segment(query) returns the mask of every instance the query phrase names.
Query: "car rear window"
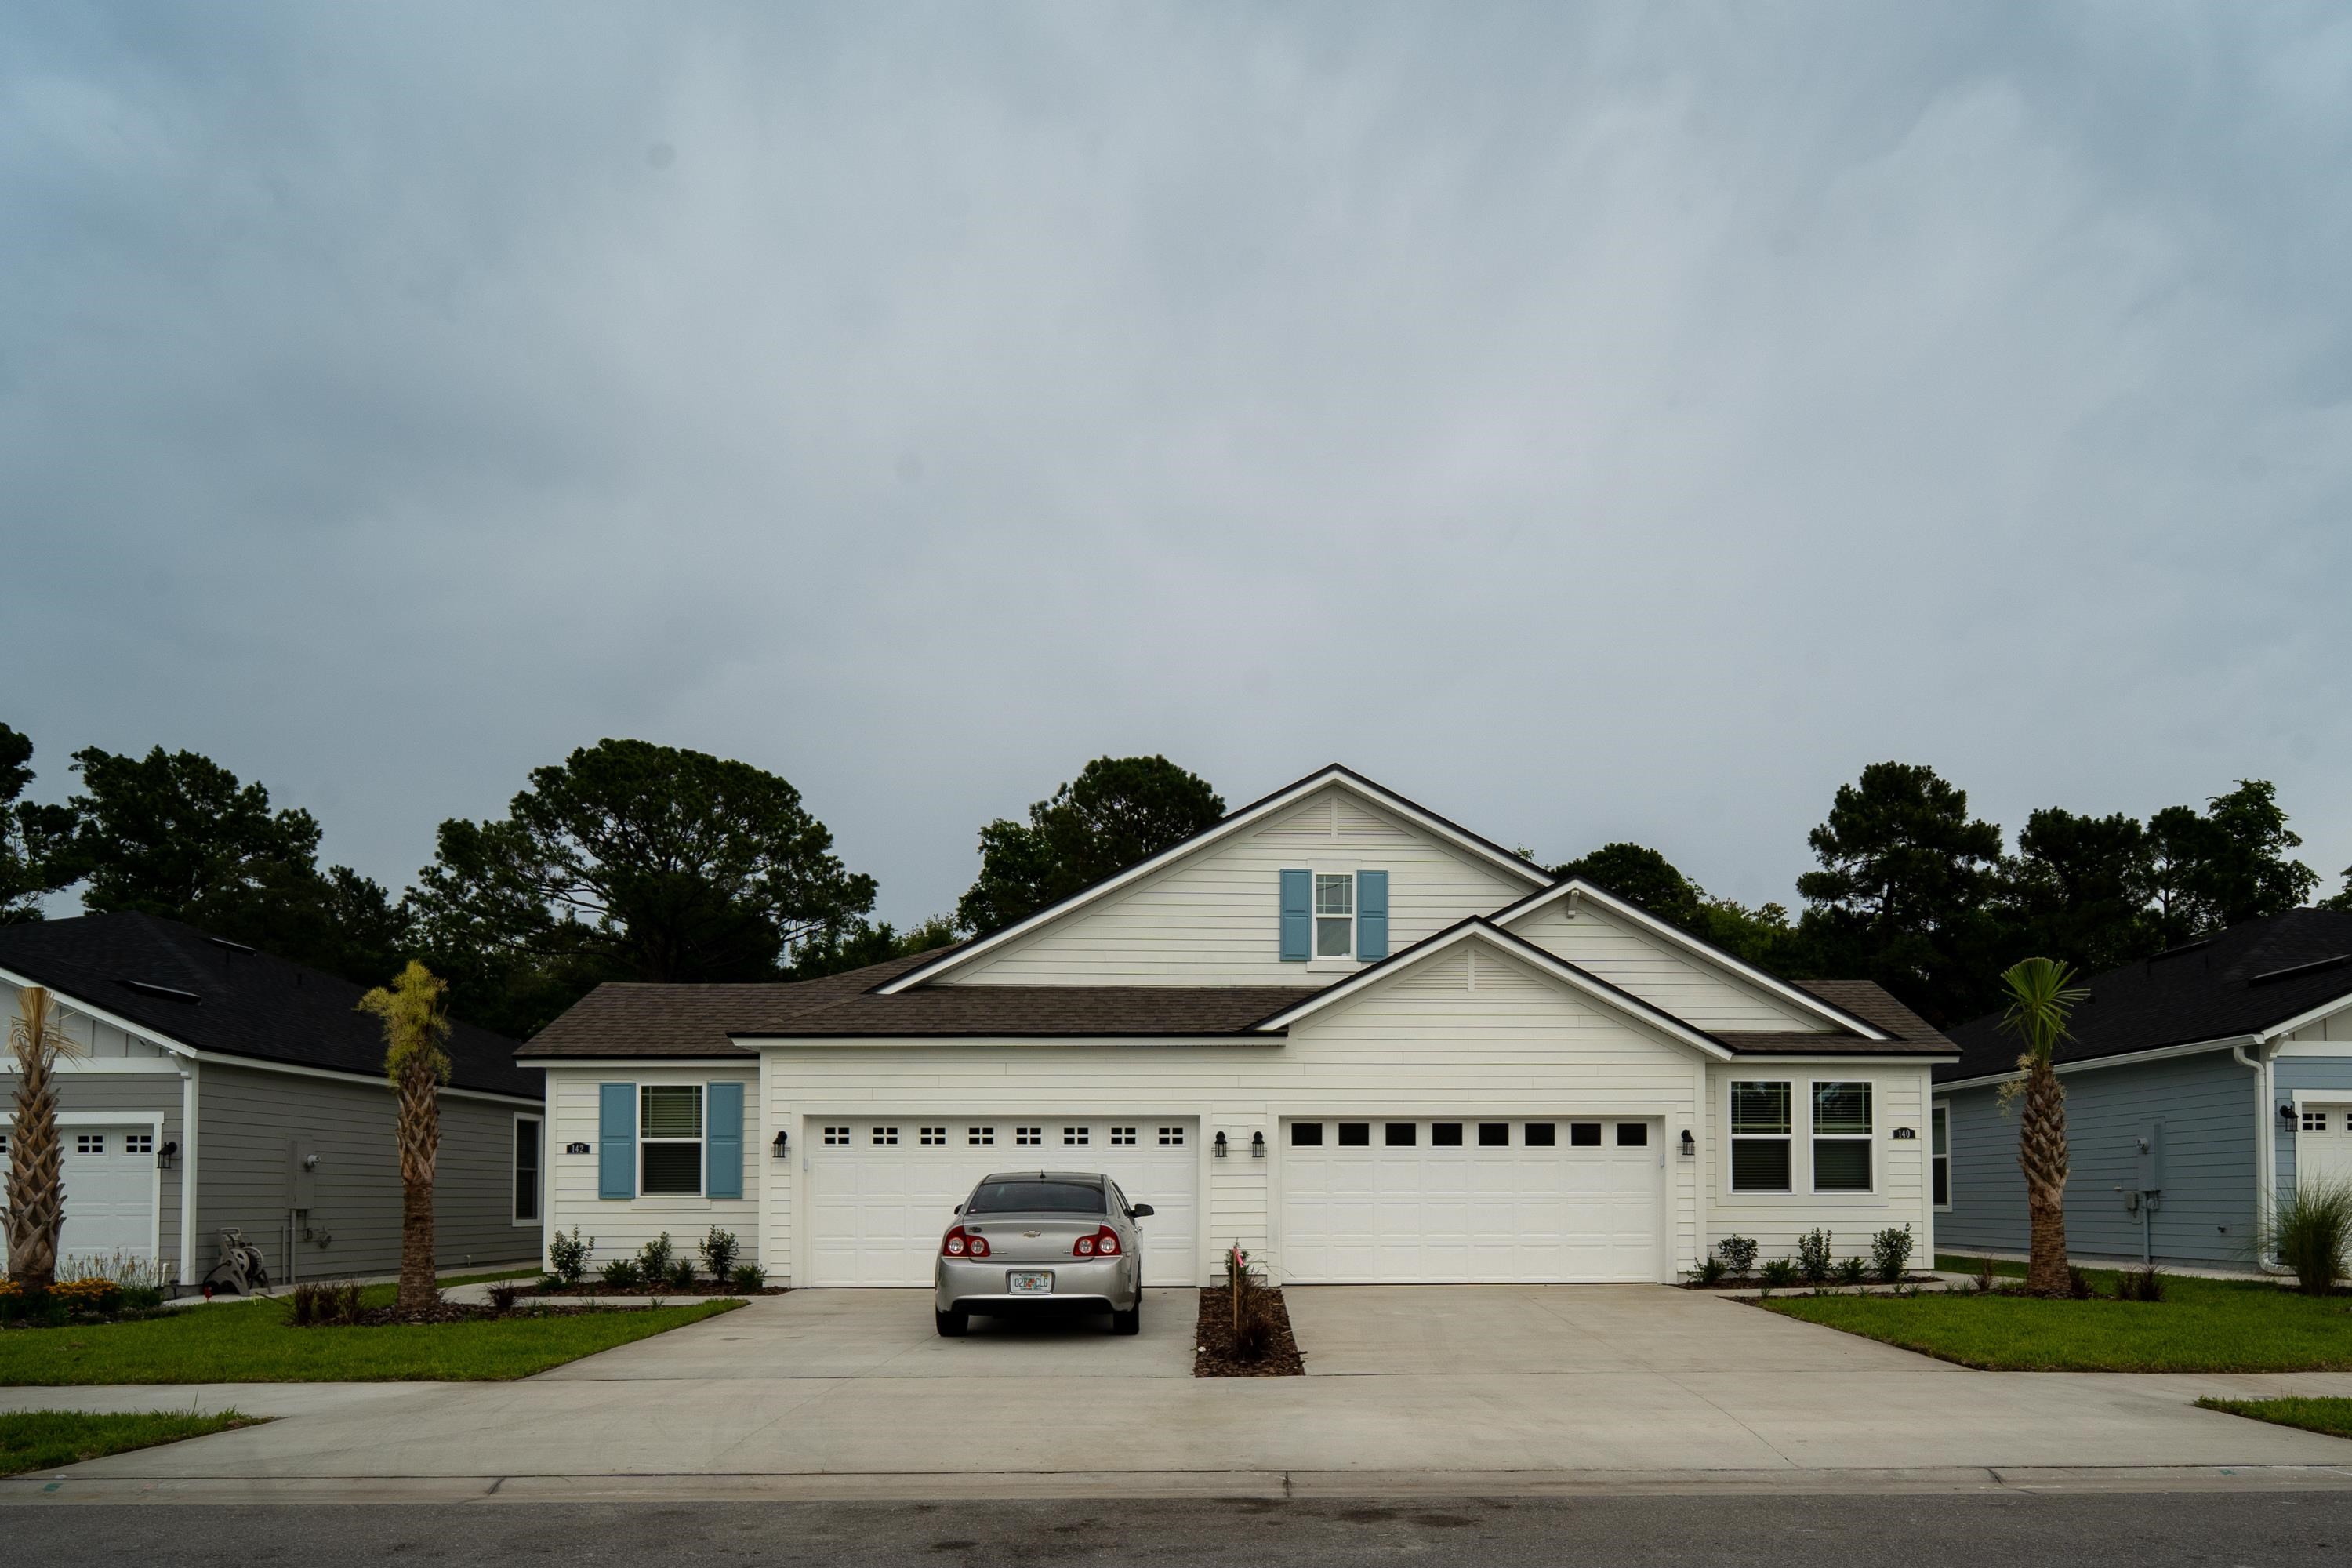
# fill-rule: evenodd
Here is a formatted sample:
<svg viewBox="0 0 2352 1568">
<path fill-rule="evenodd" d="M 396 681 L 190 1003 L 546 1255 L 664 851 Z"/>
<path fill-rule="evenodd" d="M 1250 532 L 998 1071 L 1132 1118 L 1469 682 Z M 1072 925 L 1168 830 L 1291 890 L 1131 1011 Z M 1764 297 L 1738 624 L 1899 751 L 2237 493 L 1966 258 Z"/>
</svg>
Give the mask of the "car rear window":
<svg viewBox="0 0 2352 1568">
<path fill-rule="evenodd" d="M 968 1214 L 1008 1213 L 1022 1212 L 1085 1214 L 1107 1214 L 1104 1189 L 1099 1184 L 1033 1179 L 986 1183 L 978 1187 L 964 1210 Z"/>
</svg>

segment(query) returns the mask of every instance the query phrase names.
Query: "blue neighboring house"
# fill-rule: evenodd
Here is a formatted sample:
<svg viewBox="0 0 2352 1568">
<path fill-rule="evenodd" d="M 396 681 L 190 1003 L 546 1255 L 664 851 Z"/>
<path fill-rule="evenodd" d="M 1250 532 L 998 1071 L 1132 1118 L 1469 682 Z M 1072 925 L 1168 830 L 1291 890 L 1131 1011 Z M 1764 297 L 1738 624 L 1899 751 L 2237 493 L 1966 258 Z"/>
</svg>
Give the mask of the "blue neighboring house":
<svg viewBox="0 0 2352 1568">
<path fill-rule="evenodd" d="M 2289 1189 L 2301 1173 L 2352 1182 L 2352 912 L 2305 909 L 2245 923 L 2095 978 L 2056 1064 L 2065 1088 L 2071 1167 L 2065 1206 L 2070 1251 L 2081 1257 L 2245 1268 L 2255 1265 L 2263 1194 Z M 2004 1114 L 1997 1090 L 2014 1073 L 2019 1044 L 1993 1016 L 1947 1031 L 1962 1056 L 1937 1071 L 1930 1127 L 1937 1245 L 1947 1250 L 2023 1253 L 2028 1224 L 2014 1111 Z"/>
</svg>

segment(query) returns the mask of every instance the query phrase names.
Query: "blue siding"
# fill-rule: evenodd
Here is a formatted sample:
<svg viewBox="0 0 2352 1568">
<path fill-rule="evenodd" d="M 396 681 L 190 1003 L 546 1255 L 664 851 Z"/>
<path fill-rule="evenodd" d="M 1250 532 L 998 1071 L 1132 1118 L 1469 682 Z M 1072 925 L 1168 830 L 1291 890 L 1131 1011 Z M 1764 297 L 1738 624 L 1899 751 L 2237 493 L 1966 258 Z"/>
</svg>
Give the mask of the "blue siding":
<svg viewBox="0 0 2352 1568">
<path fill-rule="evenodd" d="M 2352 1097 L 2352 1052 L 2341 1057 L 2281 1057 L 2273 1062 L 2273 1085 L 2279 1104 L 2292 1105 L 2295 1090 L 2328 1092 L 2342 1090 Z M 2275 1142 L 2278 1166 L 2277 1180 L 2282 1190 L 2291 1185 L 2294 1178 L 2296 1133 L 2290 1122 L 2283 1119 L 2275 1124 L 2279 1130 Z"/>
<path fill-rule="evenodd" d="M 2254 1261 L 2256 1151 L 2252 1071 L 2221 1050 L 2131 1067 L 2095 1069 L 2065 1075 L 2070 1163 L 2066 1217 L 2070 1251 L 2081 1257 L 2137 1259 L 2141 1247 L 2140 1218 L 2125 1208 L 2117 1187 L 2134 1185 L 2137 1137 L 2159 1119 L 2164 1123 L 2165 1198 L 2149 1223 L 2157 1259 L 2222 1267 L 2249 1267 Z M 1939 1248 L 2023 1253 L 2028 1243 L 2023 1180 L 2016 1163 L 2017 1120 L 2000 1113 L 1995 1088 L 1937 1094 L 1950 1104 L 1952 1208 L 1937 1215 L 1936 1235 Z"/>
</svg>

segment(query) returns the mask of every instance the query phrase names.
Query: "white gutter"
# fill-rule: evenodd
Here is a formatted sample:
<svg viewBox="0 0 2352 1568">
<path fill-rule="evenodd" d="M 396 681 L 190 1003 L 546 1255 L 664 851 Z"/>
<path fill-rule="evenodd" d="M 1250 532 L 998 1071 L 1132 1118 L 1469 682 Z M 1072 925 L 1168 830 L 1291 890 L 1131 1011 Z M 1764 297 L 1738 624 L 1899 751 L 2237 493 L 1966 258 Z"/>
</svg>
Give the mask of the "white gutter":
<svg viewBox="0 0 2352 1568">
<path fill-rule="evenodd" d="M 2261 1037 L 2247 1035 L 2215 1038 L 2053 1065 L 2053 1071 L 2063 1077 L 2076 1072 L 2132 1065 L 2227 1048 L 2240 1049 L 2261 1042 Z M 1940 1092 L 1994 1086 L 2009 1081 L 2018 1075 L 2014 1069 L 1998 1074 L 1936 1083 L 1935 1088 Z"/>
<path fill-rule="evenodd" d="M 182 1080 L 180 1172 L 180 1233 L 178 1283 L 184 1288 L 195 1286 L 198 1151 L 197 1121 L 198 1110 L 198 1064 L 193 1059 L 182 1059 L 178 1064 Z"/>
<path fill-rule="evenodd" d="M 2255 1265 L 2269 1274 L 2283 1275 L 2292 1273 L 2273 1258 L 2267 1235 L 2275 1199 L 2276 1177 L 2276 1146 L 2273 1068 L 2270 1052 L 2274 1051 L 2257 1039 L 2231 1047 L 2232 1058 L 2255 1071 L 2257 1173 L 2255 1185 L 2257 1233 Z M 2257 1058 L 2248 1056 L 2249 1048 L 2264 1054 Z"/>
</svg>

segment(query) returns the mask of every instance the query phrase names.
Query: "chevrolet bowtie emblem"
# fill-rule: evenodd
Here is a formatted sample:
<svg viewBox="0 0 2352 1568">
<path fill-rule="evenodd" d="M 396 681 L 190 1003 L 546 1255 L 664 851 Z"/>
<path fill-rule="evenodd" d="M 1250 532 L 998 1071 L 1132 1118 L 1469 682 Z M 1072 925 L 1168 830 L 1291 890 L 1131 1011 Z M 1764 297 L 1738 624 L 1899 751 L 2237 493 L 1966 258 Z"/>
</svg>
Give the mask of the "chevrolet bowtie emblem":
<svg viewBox="0 0 2352 1568">
<path fill-rule="evenodd" d="M 1037 1238 L 1042 1236 L 1042 1232 L 1037 1230 L 1026 1230 L 1022 1233 L 1024 1238 Z"/>
</svg>

